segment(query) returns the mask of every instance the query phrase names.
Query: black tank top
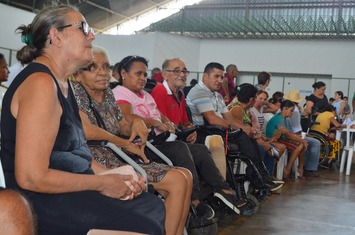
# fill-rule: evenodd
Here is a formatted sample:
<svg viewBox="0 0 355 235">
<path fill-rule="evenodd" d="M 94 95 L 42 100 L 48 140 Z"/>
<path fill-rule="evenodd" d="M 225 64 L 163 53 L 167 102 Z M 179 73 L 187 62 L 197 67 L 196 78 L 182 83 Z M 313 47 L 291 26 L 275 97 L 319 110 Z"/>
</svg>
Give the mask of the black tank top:
<svg viewBox="0 0 355 235">
<path fill-rule="evenodd" d="M 8 89 L 3 99 L 3 103 L 1 115 L 1 151 L 0 155 L 5 174 L 6 186 L 10 188 L 17 188 L 17 184 L 14 177 L 14 165 L 16 129 L 16 120 L 11 113 L 10 109 L 11 101 L 15 92 L 25 79 L 35 72 L 43 72 L 49 74 L 53 79 L 57 87 L 57 95 L 62 108 L 62 115 L 60 119 L 60 125 L 50 158 L 50 163 L 49 168 L 70 172 L 82 174 L 94 174 L 91 165 L 92 155 L 86 143 L 77 105 L 72 91 L 69 85 L 68 99 L 64 97 L 57 81 L 49 69 L 44 65 L 36 63 L 31 63 L 17 76 Z M 49 123 L 44 123 L 43 128 L 47 125 L 52 125 Z"/>
</svg>

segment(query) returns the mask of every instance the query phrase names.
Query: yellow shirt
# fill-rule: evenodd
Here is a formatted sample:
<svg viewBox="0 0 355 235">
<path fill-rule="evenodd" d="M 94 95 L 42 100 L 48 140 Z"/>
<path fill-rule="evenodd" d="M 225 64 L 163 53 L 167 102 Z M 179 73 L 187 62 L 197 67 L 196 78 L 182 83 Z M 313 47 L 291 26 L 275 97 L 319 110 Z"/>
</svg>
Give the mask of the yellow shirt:
<svg viewBox="0 0 355 235">
<path fill-rule="evenodd" d="M 319 124 L 316 124 L 312 126 L 311 130 L 317 131 L 325 135 L 327 134 L 329 129 L 330 129 L 330 118 L 335 117 L 333 113 L 328 111 L 327 111 L 318 115 L 316 119 L 316 122 L 319 122 Z"/>
</svg>

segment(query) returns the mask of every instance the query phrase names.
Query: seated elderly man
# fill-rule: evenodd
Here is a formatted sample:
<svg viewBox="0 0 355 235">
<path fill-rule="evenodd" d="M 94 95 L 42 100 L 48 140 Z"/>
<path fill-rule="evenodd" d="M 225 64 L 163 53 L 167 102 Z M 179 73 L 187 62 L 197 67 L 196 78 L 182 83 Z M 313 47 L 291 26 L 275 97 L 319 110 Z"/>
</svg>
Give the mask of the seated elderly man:
<svg viewBox="0 0 355 235">
<path fill-rule="evenodd" d="M 151 95 L 152 95 L 160 112 L 170 120 L 177 128 L 184 129 L 194 127 L 188 119 L 186 108 L 186 104 L 182 88 L 185 86 L 188 73 L 189 73 L 184 62 L 181 60 L 176 58 L 174 59 L 168 59 L 163 62 L 162 69 L 162 73 L 164 80 L 163 84 L 157 85 L 153 90 Z M 208 170 L 211 175 L 215 175 L 215 177 L 208 178 L 204 177 L 210 185 L 213 185 L 212 179 L 215 183 L 214 196 L 220 198 L 225 204 L 227 206 L 233 209 L 235 203 L 229 203 L 237 200 L 233 195 L 230 187 L 226 181 L 221 175 L 225 175 L 225 172 L 218 172 L 218 170 L 212 162 L 208 159 L 211 164 L 208 169 L 199 169 L 203 176 L 207 174 L 204 171 Z M 197 157 L 199 151 L 201 160 L 212 157 L 209 153 L 204 151 L 204 156 L 196 147 L 197 152 L 192 152 L 194 159 L 199 158 Z M 191 144 L 195 144 L 197 133 L 194 132 L 187 136 L 186 141 Z M 200 146 L 199 148 L 204 150 L 206 149 L 199 144 L 195 146 Z M 222 156 L 225 161 L 224 150 Z M 223 150 L 223 144 L 221 141 L 221 147 Z M 195 163 L 201 161 L 199 160 L 195 160 Z M 198 164 L 196 168 L 200 168 Z M 225 200 L 229 198 L 229 201 Z"/>
<path fill-rule="evenodd" d="M 227 108 L 221 95 L 217 92 L 220 88 L 222 84 L 224 68 L 220 63 L 210 63 L 209 64 L 205 67 L 202 80 L 193 88 L 192 88 L 187 97 L 187 104 L 191 111 L 193 122 L 196 125 L 202 125 L 206 124 L 205 121 L 209 124 L 223 127 L 237 129 L 241 128 L 244 130 L 235 139 L 235 144 L 237 144 L 239 149 L 243 154 L 247 155 L 257 168 L 260 174 L 257 173 L 250 165 L 247 168 L 247 174 L 253 187 L 258 189 L 268 187 L 271 191 L 280 188 L 280 185 L 275 184 L 268 174 L 266 169 L 261 159 L 261 155 L 259 147 L 251 142 L 248 135 L 253 135 L 257 133 L 251 133 L 252 129 L 233 117 Z"/>
</svg>

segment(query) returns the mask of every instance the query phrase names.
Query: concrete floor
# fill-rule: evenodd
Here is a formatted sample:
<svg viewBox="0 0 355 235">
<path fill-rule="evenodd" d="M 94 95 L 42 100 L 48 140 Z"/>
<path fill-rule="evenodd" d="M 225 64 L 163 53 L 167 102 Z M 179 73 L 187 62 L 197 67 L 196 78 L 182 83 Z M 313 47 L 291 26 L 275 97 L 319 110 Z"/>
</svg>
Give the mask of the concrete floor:
<svg viewBox="0 0 355 235">
<path fill-rule="evenodd" d="M 238 234 L 253 235 L 268 235 L 272 234 L 289 235 L 355 235 L 355 168 L 353 164 L 352 173 L 350 176 L 340 175 L 338 169 L 334 170 L 319 169 L 320 176 L 307 181 L 299 181 L 301 180 L 287 182 L 285 186 L 280 190 L 280 194 L 272 194 L 267 201 L 262 205 L 257 213 L 250 217 L 243 216 L 237 219 L 230 225 L 219 231 L 218 235 L 234 235 Z"/>
</svg>

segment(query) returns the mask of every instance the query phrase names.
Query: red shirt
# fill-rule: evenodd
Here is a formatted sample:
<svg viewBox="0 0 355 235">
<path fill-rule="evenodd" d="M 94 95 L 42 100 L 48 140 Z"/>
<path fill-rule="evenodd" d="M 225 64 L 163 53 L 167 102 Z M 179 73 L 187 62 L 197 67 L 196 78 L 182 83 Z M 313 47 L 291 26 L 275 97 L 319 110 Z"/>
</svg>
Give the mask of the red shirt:
<svg viewBox="0 0 355 235">
<path fill-rule="evenodd" d="M 225 73 L 224 77 L 228 79 L 228 87 L 230 98 L 230 102 L 233 98 L 232 93 L 233 93 L 235 86 L 234 76 L 227 73 Z M 222 85 L 222 87 L 217 91 L 223 96 L 221 97 L 225 97 L 225 95 L 226 95 Z"/>
<path fill-rule="evenodd" d="M 158 108 L 161 113 L 170 119 L 170 121 L 177 125 L 184 124 L 182 123 L 188 122 L 188 118 L 186 110 L 186 102 L 182 91 L 179 91 L 179 101 L 175 98 L 166 81 L 164 81 L 163 84 L 156 85 L 151 94 L 155 100 Z"/>
</svg>

